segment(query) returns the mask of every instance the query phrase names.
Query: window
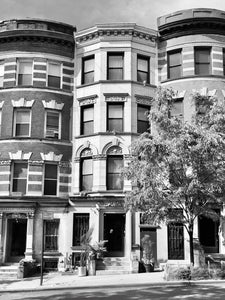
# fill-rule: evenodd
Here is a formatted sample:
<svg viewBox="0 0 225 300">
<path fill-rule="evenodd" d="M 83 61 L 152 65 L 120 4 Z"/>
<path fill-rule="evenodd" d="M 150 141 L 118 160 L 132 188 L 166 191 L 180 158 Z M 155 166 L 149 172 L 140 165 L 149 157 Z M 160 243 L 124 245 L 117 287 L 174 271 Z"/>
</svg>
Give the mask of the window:
<svg viewBox="0 0 225 300">
<path fill-rule="evenodd" d="M 223 73 L 225 77 L 225 49 L 223 49 Z"/>
<path fill-rule="evenodd" d="M 24 162 L 18 163 L 15 162 L 13 165 L 13 177 L 12 188 L 12 192 L 21 192 L 22 194 L 26 194 L 27 184 L 27 170 L 28 166 L 27 163 Z"/>
<path fill-rule="evenodd" d="M 80 246 L 81 244 L 81 237 L 85 234 L 86 234 L 89 229 L 89 214 L 87 213 L 76 213 L 74 214 L 73 223 L 73 246 Z"/>
<path fill-rule="evenodd" d="M 124 107 L 123 103 L 108 103 L 107 108 L 107 129 L 108 131 L 112 131 L 123 132 L 123 107 Z"/>
<path fill-rule="evenodd" d="M 148 131 L 149 131 L 150 125 L 148 118 L 149 110 L 150 112 L 150 107 L 143 105 L 138 104 L 137 107 L 137 131 L 138 133 L 142 133 Z"/>
<path fill-rule="evenodd" d="M 46 130 L 45 137 L 49 138 L 53 138 L 58 139 L 60 138 L 60 116 L 61 116 L 59 112 L 57 111 L 46 111 Z"/>
<path fill-rule="evenodd" d="M 108 53 L 108 62 L 107 79 L 110 80 L 123 80 L 123 75 L 124 61 L 124 57 L 123 53 Z"/>
<path fill-rule="evenodd" d="M 57 251 L 58 249 L 58 240 L 59 224 L 59 220 L 55 220 L 44 220 L 44 250 L 47 251 Z"/>
<path fill-rule="evenodd" d="M 60 88 L 61 86 L 61 64 L 57 63 L 49 62 L 48 65 L 48 86 L 51 87 L 56 88 Z"/>
<path fill-rule="evenodd" d="M 82 106 L 81 109 L 81 134 L 84 135 L 93 134 L 94 130 L 94 105 L 90 105 L 92 106 Z"/>
<path fill-rule="evenodd" d="M 91 157 L 86 157 L 81 159 L 81 191 L 90 191 L 92 190 L 93 182 L 93 162 Z"/>
<path fill-rule="evenodd" d="M 180 119 L 183 119 L 183 99 L 176 99 L 173 103 L 171 109 L 171 116 L 176 117 Z"/>
<path fill-rule="evenodd" d="M 123 188 L 123 180 L 121 176 L 121 171 L 123 167 L 123 156 L 115 155 L 108 155 L 107 158 L 107 190 L 122 190 Z"/>
<path fill-rule="evenodd" d="M 0 61 L 0 87 L 3 87 L 4 73 L 4 66 L 3 62 Z"/>
<path fill-rule="evenodd" d="M 28 85 L 32 85 L 32 74 L 33 62 L 30 60 L 18 60 L 18 85 L 21 86 Z"/>
<path fill-rule="evenodd" d="M 94 82 L 94 56 L 91 56 L 83 58 L 83 62 L 82 71 L 83 69 L 82 78 L 82 84 L 86 84 Z"/>
<path fill-rule="evenodd" d="M 207 75 L 211 74 L 211 58 L 210 56 L 211 48 L 201 47 L 197 48 L 195 48 L 195 74 L 198 75 Z"/>
<path fill-rule="evenodd" d="M 149 68 L 149 59 L 148 57 L 140 56 L 138 54 L 137 59 L 137 81 L 140 82 L 150 83 Z"/>
<path fill-rule="evenodd" d="M 51 164 L 45 164 L 45 168 L 44 185 L 44 195 L 57 195 L 57 165 Z"/>
<path fill-rule="evenodd" d="M 167 56 L 168 62 L 168 79 L 172 79 L 181 77 L 182 75 L 182 62 L 181 49 L 178 50 L 170 52 L 168 52 L 168 58 Z"/>
<path fill-rule="evenodd" d="M 184 231 L 183 224 L 181 223 L 170 223 L 168 226 L 168 259 L 175 259 L 180 260 L 184 259 Z"/>
<path fill-rule="evenodd" d="M 14 119 L 14 136 L 20 137 L 27 136 L 25 137 L 30 136 L 30 124 L 31 114 L 30 110 L 26 109 L 17 109 L 15 110 Z"/>
</svg>

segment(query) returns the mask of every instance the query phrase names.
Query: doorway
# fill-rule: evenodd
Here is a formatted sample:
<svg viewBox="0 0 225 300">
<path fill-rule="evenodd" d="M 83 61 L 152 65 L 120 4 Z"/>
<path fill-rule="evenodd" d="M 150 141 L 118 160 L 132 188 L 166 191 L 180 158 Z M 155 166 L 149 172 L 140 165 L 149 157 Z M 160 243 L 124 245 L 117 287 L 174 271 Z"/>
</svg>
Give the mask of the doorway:
<svg viewBox="0 0 225 300">
<path fill-rule="evenodd" d="M 122 257 L 124 256 L 124 249 L 125 229 L 125 214 L 119 213 L 112 214 L 108 213 L 110 214 L 104 214 L 104 240 L 105 240 L 109 241 L 106 243 L 107 251 L 107 256 Z"/>
<path fill-rule="evenodd" d="M 141 227 L 140 229 L 140 233 L 141 249 L 141 258 L 143 257 L 142 240 L 146 235 L 149 236 L 153 246 L 153 256 L 156 263 L 157 261 L 157 239 L 156 228 Z"/>
<path fill-rule="evenodd" d="M 8 240 L 7 247 L 7 261 L 10 262 L 17 262 L 21 260 L 25 255 L 26 245 L 27 225 L 27 219 L 8 219 L 7 242 Z"/>
<path fill-rule="evenodd" d="M 206 254 L 207 253 L 219 253 L 219 237 L 218 233 L 219 225 L 219 221 L 212 220 L 211 218 L 208 218 L 204 216 L 200 216 L 198 220 L 199 236 L 199 240 Z"/>
</svg>

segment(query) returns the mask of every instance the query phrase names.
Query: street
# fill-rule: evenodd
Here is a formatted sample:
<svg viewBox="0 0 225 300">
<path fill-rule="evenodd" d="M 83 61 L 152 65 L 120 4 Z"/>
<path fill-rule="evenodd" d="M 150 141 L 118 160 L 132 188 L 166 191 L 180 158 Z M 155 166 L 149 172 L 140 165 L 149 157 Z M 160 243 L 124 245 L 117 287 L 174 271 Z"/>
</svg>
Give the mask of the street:
<svg viewBox="0 0 225 300">
<path fill-rule="evenodd" d="M 119 287 L 117 288 L 113 287 L 78 289 L 69 288 L 54 290 L 47 290 L 28 292 L 22 292 L 2 293 L 0 296 L 0 300 L 14 300 L 18 299 L 29 300 L 37 300 L 41 299 L 48 300 L 53 300 L 84 299 L 93 300 L 91 299 L 125 300 L 130 299 L 155 300 L 153 299 L 162 300 L 174 299 L 178 300 L 183 299 L 187 300 L 194 299 L 225 299 L 225 287 L 224 283 L 218 283 L 212 284 L 208 284 L 204 284 L 181 286 L 146 286 L 140 286 L 140 285 L 129 287 Z"/>
</svg>

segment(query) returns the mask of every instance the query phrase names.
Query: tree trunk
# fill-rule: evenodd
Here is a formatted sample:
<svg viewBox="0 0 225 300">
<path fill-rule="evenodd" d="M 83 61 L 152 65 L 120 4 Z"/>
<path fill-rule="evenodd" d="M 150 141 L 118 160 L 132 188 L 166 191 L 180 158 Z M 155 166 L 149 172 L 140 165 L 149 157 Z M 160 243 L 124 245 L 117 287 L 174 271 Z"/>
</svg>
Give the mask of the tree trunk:
<svg viewBox="0 0 225 300">
<path fill-rule="evenodd" d="M 193 239 L 193 222 L 189 224 L 189 230 L 188 228 L 189 237 L 190 253 L 190 264 L 191 262 L 194 266 L 194 254 Z"/>
</svg>

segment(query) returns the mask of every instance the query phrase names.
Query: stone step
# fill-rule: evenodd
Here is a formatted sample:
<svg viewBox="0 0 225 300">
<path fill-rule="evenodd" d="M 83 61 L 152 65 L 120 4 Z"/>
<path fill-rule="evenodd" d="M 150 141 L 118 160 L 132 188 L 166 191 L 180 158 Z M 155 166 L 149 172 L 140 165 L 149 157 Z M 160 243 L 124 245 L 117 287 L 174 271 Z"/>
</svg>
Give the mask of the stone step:
<svg viewBox="0 0 225 300">
<path fill-rule="evenodd" d="M 96 270 L 96 275 L 116 275 L 125 274 L 129 274 L 132 273 L 128 270 Z"/>
</svg>

